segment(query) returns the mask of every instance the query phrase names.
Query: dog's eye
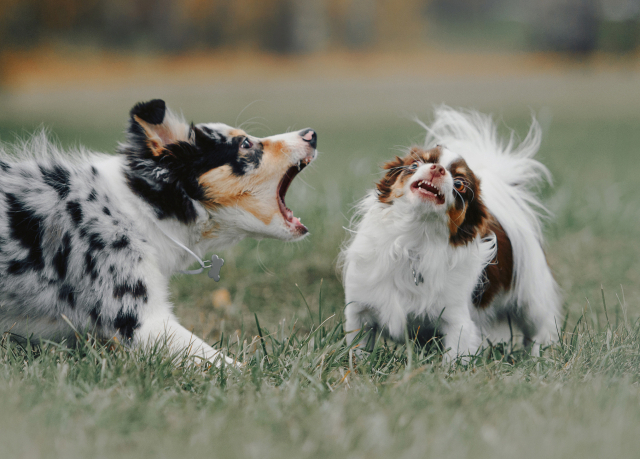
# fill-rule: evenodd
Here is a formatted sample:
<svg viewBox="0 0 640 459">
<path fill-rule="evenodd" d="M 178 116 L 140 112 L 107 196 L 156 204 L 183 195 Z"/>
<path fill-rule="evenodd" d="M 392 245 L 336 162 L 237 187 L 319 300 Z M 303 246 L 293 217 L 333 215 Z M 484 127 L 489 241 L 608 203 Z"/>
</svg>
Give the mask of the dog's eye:
<svg viewBox="0 0 640 459">
<path fill-rule="evenodd" d="M 464 182 L 463 182 L 460 180 L 454 180 L 453 184 L 454 184 L 455 189 L 460 192 L 464 191 L 465 187 Z"/>
<path fill-rule="evenodd" d="M 241 145 L 242 148 L 245 149 L 250 149 L 253 145 L 251 141 L 247 138 L 245 138 Z"/>
</svg>

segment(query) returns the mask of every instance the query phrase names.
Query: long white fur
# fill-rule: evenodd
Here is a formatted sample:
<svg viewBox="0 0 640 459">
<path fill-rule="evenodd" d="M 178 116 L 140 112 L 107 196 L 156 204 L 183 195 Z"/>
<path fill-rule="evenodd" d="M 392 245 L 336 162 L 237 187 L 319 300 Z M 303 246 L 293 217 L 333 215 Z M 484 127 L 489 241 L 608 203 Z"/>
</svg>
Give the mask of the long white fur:
<svg viewBox="0 0 640 459">
<path fill-rule="evenodd" d="M 485 338 L 495 341 L 509 339 L 509 329 L 503 326 L 508 319 L 523 332 L 526 344 L 532 344 L 532 354 L 538 354 L 540 345 L 546 345 L 558 339 L 560 298 L 542 248 L 541 218 L 549 214 L 534 193 L 538 184 L 551 178 L 547 168 L 533 158 L 540 146 L 541 130 L 534 118 L 526 139 L 517 145 L 513 135 L 506 142 L 500 139 L 492 117 L 472 111 L 461 111 L 442 106 L 436 110 L 434 121 L 427 127 L 426 149 L 439 145 L 445 146 L 442 162 L 450 163 L 453 157 L 461 156 L 480 180 L 481 197 L 490 212 L 500 222 L 512 243 L 514 259 L 514 285 L 509 293 L 498 295 L 489 307 L 479 310 L 471 304 L 471 296 L 482 270 L 493 257 L 495 248 L 494 239 L 482 240 L 478 237 L 470 244 L 460 247 L 449 246 L 449 233 L 444 214 L 435 212 L 421 214 L 404 197 L 395 199 L 392 205 L 381 203 L 373 190 L 359 204 L 352 226 L 353 236 L 341 252 L 346 298 L 346 328 L 350 342 L 362 328 L 380 328 L 382 332 L 399 341 L 403 340 L 405 327 L 438 327 L 445 335 L 446 361 L 456 356 L 475 353 Z M 412 267 L 423 275 L 425 283 L 415 286 Z"/>
</svg>

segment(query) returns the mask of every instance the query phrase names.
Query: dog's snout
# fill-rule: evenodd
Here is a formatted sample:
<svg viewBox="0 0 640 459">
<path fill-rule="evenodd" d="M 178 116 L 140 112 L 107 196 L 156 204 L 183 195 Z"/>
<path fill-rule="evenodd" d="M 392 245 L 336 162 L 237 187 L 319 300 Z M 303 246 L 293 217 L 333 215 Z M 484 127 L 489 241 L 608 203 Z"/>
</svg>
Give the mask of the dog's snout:
<svg viewBox="0 0 640 459">
<path fill-rule="evenodd" d="M 312 129 L 305 129 L 299 132 L 300 135 L 305 142 L 308 142 L 311 147 L 315 149 L 317 146 L 317 136 L 316 132 Z"/>
<path fill-rule="evenodd" d="M 430 168 L 432 173 L 434 177 L 439 176 L 444 176 L 445 174 L 445 170 L 443 166 L 438 164 L 432 164 Z"/>
</svg>

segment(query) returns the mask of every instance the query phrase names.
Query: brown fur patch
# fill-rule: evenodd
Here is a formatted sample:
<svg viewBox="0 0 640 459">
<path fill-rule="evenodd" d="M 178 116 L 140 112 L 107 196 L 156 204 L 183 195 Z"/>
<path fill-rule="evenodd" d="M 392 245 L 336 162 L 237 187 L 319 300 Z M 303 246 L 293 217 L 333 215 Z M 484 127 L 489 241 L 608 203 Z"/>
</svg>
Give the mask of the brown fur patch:
<svg viewBox="0 0 640 459">
<path fill-rule="evenodd" d="M 260 185 L 262 181 L 259 176 L 245 177 L 234 176 L 230 167 L 226 165 L 211 170 L 200 177 L 199 181 L 201 186 L 205 189 L 205 196 L 204 205 L 213 209 L 220 207 L 239 207 L 252 214 L 266 225 L 270 224 L 273 218 L 279 211 L 273 204 L 277 205 L 274 188 L 274 196 L 267 200 L 257 197 L 254 188 Z"/>
<path fill-rule="evenodd" d="M 486 308 L 500 291 L 509 291 L 512 285 L 514 265 L 513 264 L 513 255 L 512 246 L 509 238 L 500 223 L 492 216 L 490 216 L 483 237 L 487 236 L 492 232 L 496 235 L 497 245 L 497 253 L 495 258 L 485 269 L 481 277 L 482 283 L 478 285 L 474 294 L 474 303 L 477 308 Z"/>
<path fill-rule="evenodd" d="M 466 206 L 461 209 L 456 208 L 458 207 L 453 206 L 447 210 L 447 214 L 449 218 L 448 224 L 451 235 L 456 235 L 460 226 L 463 222 L 465 217 L 466 211 Z"/>
<path fill-rule="evenodd" d="M 213 238 L 217 236 L 217 233 L 221 227 L 219 223 L 215 222 L 208 226 L 204 229 L 203 230 L 201 234 L 203 238 L 208 239 Z"/>
<path fill-rule="evenodd" d="M 247 136 L 246 132 L 240 129 L 231 129 L 228 134 L 229 136 L 234 137 L 245 137 Z"/>
<path fill-rule="evenodd" d="M 289 150 L 285 142 L 281 141 L 274 141 L 266 140 L 262 142 L 264 154 L 270 155 L 274 157 L 284 156 L 289 154 Z"/>
<path fill-rule="evenodd" d="M 464 245 L 472 241 L 477 235 L 482 234 L 486 231 L 486 221 L 488 214 L 487 210 L 482 201 L 480 194 L 480 181 L 468 167 L 465 160 L 461 159 L 454 162 L 449 166 L 449 170 L 454 180 L 461 180 L 465 185 L 463 190 L 456 193 L 454 193 L 455 197 L 454 205 L 447 210 L 447 215 L 449 216 L 450 244 L 454 246 L 459 246 Z"/>
<path fill-rule="evenodd" d="M 410 150 L 408 157 L 415 159 L 413 160 L 418 159 L 426 163 L 438 163 L 442 154 L 442 147 L 438 146 L 428 150 L 415 146 L 413 146 Z"/>
</svg>

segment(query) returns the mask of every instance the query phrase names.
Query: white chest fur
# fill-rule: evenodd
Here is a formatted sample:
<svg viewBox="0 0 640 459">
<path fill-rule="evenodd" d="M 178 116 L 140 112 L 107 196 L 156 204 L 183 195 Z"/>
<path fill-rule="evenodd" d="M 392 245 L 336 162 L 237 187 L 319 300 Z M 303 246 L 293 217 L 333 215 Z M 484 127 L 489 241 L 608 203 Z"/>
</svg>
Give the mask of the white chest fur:
<svg viewBox="0 0 640 459">
<path fill-rule="evenodd" d="M 400 209 L 387 208 L 374 204 L 364 216 L 350 245 L 344 252 L 345 270 L 345 290 L 347 304 L 356 304 L 371 314 L 379 326 L 384 328 L 393 338 L 402 338 L 408 318 L 422 320 L 426 323 L 437 320 L 444 309 L 469 308 L 471 295 L 482 270 L 493 254 L 494 242 L 477 239 L 465 246 L 454 247 L 449 244 L 449 232 L 443 220 L 433 215 L 429 218 L 403 217 Z M 416 285 L 413 270 L 424 279 Z"/>
</svg>

